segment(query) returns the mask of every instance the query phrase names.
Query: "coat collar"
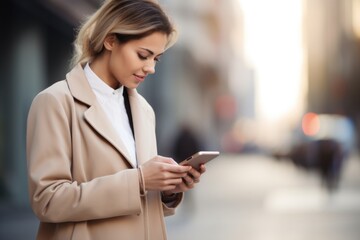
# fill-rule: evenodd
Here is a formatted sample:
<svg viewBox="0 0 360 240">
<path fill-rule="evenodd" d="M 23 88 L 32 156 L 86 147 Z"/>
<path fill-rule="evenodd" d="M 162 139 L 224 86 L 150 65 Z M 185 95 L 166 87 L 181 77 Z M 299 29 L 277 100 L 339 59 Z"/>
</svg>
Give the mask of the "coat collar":
<svg viewBox="0 0 360 240">
<path fill-rule="evenodd" d="M 137 167 L 131 164 L 130 156 L 124 144 L 111 125 L 110 121 L 107 119 L 106 115 L 98 101 L 90 86 L 86 77 L 82 66 L 79 64 L 66 75 L 66 79 L 71 93 L 75 99 L 89 106 L 89 107 L 84 113 L 85 119 L 93 128 L 96 131 L 110 143 L 120 152 L 133 167 Z M 128 89 L 129 98 L 133 119 L 135 134 L 135 141 L 137 154 L 140 150 L 141 144 L 138 144 L 142 132 L 146 134 L 146 128 L 144 130 L 140 121 L 144 119 L 141 115 L 138 92 L 134 89 Z M 139 163 L 143 161 L 140 156 L 137 156 Z"/>
</svg>

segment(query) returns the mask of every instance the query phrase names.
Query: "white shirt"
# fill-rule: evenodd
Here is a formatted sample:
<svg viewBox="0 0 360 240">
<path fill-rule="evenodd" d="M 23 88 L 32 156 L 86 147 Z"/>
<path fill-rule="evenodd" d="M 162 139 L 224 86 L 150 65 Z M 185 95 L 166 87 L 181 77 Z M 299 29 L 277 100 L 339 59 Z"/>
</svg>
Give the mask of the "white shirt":
<svg viewBox="0 0 360 240">
<path fill-rule="evenodd" d="M 133 166 L 137 166 L 136 153 L 134 137 L 132 132 L 127 114 L 125 107 L 123 95 L 124 87 L 122 86 L 115 90 L 109 86 L 96 75 L 92 70 L 88 63 L 84 69 L 87 79 L 100 104 L 105 112 L 107 116 L 117 133 L 120 138 L 125 145 L 129 153 L 131 158 L 130 160 Z"/>
</svg>

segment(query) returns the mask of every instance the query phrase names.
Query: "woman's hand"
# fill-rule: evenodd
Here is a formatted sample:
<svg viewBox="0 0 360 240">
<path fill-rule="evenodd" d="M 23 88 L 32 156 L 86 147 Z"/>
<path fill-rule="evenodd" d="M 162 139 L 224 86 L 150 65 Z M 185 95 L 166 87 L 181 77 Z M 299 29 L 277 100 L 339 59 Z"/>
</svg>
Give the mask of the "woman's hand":
<svg viewBox="0 0 360 240">
<path fill-rule="evenodd" d="M 164 191 L 175 190 L 178 186 L 183 184 L 183 178 L 187 178 L 189 171 L 189 175 L 192 171 L 190 166 L 181 166 L 176 163 L 173 159 L 161 156 L 157 156 L 152 159 L 146 162 L 140 166 L 144 178 L 145 190 L 151 190 Z M 200 174 L 193 173 L 197 176 Z"/>
<path fill-rule="evenodd" d="M 188 172 L 182 179 L 181 183 L 179 184 L 173 189 L 166 191 L 163 192 L 164 195 L 170 195 L 174 193 L 183 192 L 185 192 L 193 188 L 194 188 L 196 183 L 200 182 L 200 178 L 202 174 L 206 171 L 206 168 L 204 164 L 202 164 L 201 163 L 199 171 L 193 168 L 191 168 Z"/>
</svg>

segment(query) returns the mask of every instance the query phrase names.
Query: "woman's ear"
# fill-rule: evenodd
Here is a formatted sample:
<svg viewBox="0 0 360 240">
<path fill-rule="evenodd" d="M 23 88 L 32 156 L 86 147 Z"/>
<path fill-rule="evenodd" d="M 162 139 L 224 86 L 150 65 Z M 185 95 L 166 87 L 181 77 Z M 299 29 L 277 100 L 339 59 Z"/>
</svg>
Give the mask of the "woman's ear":
<svg viewBox="0 0 360 240">
<path fill-rule="evenodd" d="M 113 48 L 117 41 L 115 34 L 109 34 L 109 36 L 108 34 L 104 40 L 104 48 L 107 50 L 112 51 Z"/>
</svg>

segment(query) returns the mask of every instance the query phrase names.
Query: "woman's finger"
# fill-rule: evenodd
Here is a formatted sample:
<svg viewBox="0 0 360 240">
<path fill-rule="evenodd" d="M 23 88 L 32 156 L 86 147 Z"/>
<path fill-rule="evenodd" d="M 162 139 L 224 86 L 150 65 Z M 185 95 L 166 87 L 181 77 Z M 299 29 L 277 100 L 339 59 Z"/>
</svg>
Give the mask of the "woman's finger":
<svg viewBox="0 0 360 240">
<path fill-rule="evenodd" d="M 193 178 L 188 175 L 184 177 L 183 176 L 184 183 L 188 186 L 190 186 L 194 184 L 194 182 Z"/>
<path fill-rule="evenodd" d="M 184 166 L 168 164 L 164 164 L 163 166 L 163 170 L 175 173 L 186 173 L 193 168 L 190 167 L 192 166 Z"/>
</svg>

